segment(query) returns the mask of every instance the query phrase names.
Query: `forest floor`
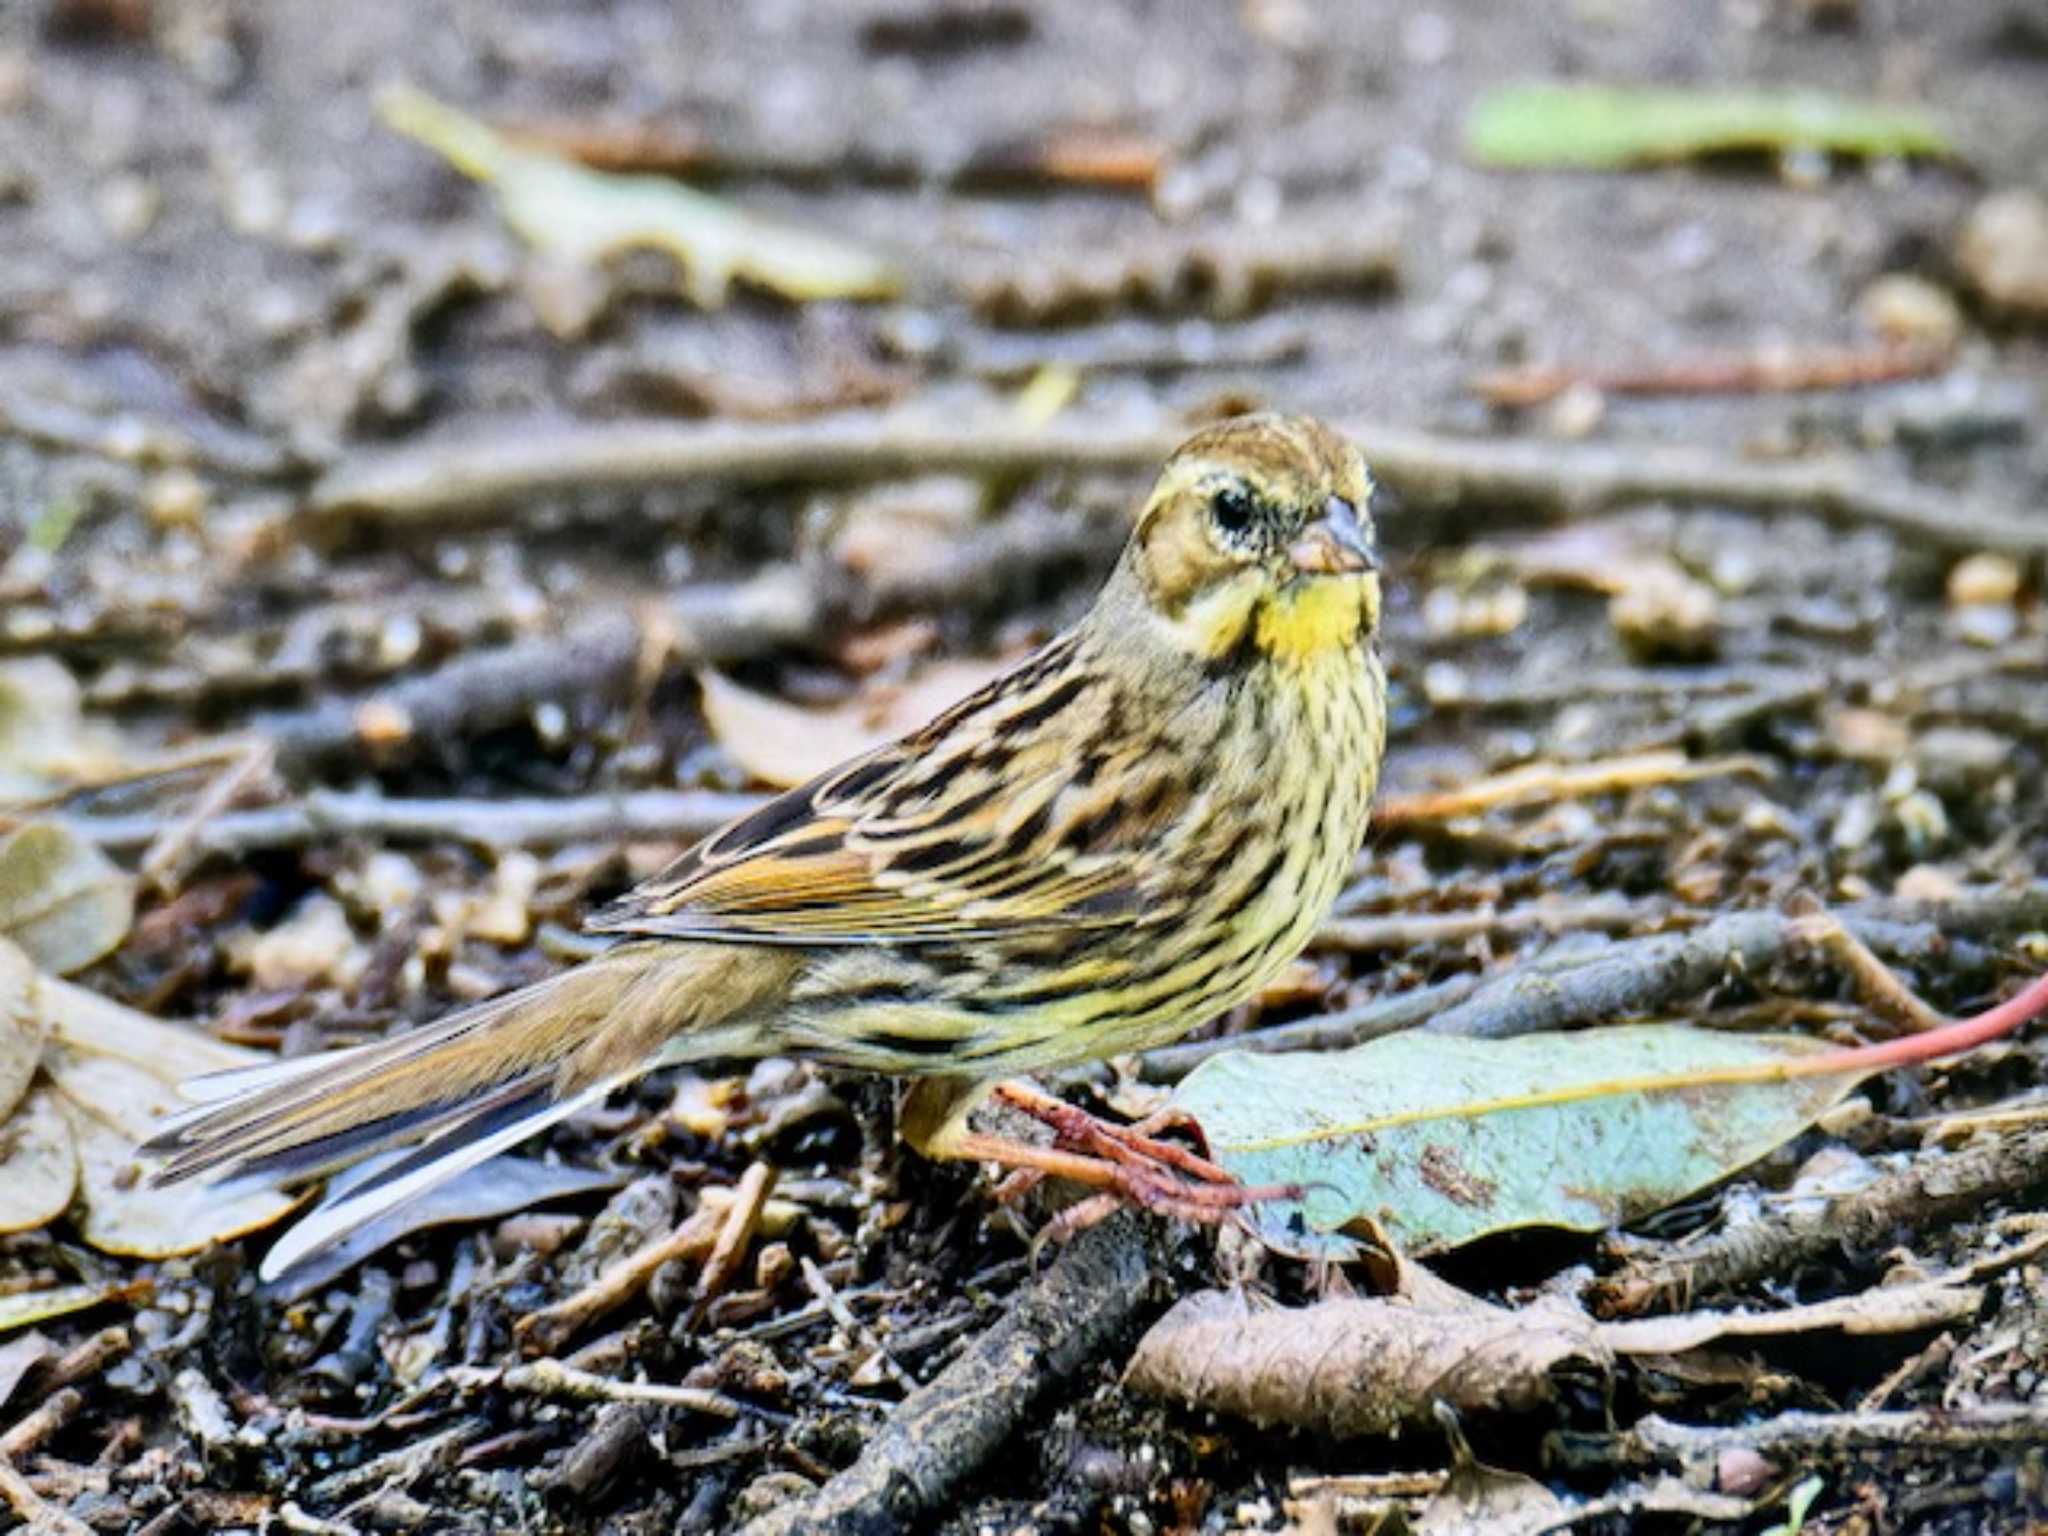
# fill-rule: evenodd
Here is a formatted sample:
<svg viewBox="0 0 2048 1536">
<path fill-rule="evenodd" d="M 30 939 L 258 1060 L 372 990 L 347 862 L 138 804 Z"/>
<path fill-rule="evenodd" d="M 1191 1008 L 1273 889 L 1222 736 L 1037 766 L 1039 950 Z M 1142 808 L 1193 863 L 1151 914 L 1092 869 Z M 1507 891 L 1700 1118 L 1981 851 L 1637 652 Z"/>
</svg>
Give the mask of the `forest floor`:
<svg viewBox="0 0 2048 1536">
<path fill-rule="evenodd" d="M 1958 1017 L 2006 999 L 2048 964 L 2047 233 L 2025 224 L 2048 179 L 2048 31 L 2031 5 L 1838 0 L 1543 4 L 784 4 L 27 0 L 0 9 L 0 800 L 114 859 L 62 921 L 113 930 L 66 959 L 0 878 L 0 933 L 89 993 L 264 1053 L 362 1041 L 580 956 L 579 919 L 775 784 L 915 720 L 1080 612 L 1120 545 L 1149 466 L 1190 424 L 1261 405 L 1318 414 L 1354 433 L 1384 482 L 1391 805 L 1334 917 L 1282 983 L 1196 1040 L 1326 1022 L 1321 1049 L 1406 1025 L 1481 1036 L 1643 1018 L 1865 1039 L 1891 979 Z M 1055 1251 L 1030 1246 L 1047 1210 L 896 1145 L 893 1085 L 781 1063 L 657 1077 L 550 1138 L 368 1262 L 260 1289 L 261 1233 L 167 1259 L 87 1200 L 2 1238 L 0 1392 L 0 1517 L 56 1530 L 992 1531 L 2019 1530 L 2048 1515 L 2048 1325 L 2031 1207 L 2048 1181 L 2042 1048 L 2023 1034 L 1942 1066 L 1877 1076 L 1735 1175 L 1616 1232 L 1496 1231 L 1413 1264 L 1302 1262 L 1225 1233 L 1119 1217 Z M 887 297 L 793 301 L 743 269 L 731 292 L 647 249 L 596 263 L 521 243 L 485 188 L 391 125 L 398 82 L 599 172 L 667 174 L 887 263 Z M 1533 78 L 1817 91 L 1938 108 L 1954 157 L 1739 153 L 1611 172 L 1486 169 L 1464 147 L 1466 116 L 1489 89 Z M 1411 1350 L 1408 1401 L 1361 1362 L 1284 1339 L 1277 1380 L 1147 1329 L 1209 1289 L 1256 1314 L 1382 1294 L 1482 1331 Z M 1185 1049 L 1062 1080 L 1081 1102 L 1139 1112 L 1190 1070 Z M 44 975 L 23 1034 L 62 1096 L 82 1093 L 65 1037 L 91 1005 Z M 1738 1309 L 1783 1326 L 1630 1346 L 1613 1319 Z M 1550 1308 L 1571 1312 L 1574 1344 L 1537 1363 L 1510 1361 Z M 1486 803 L 1431 799 L 1545 764 Z M 98 1306 L 37 1314 L 32 1299 L 71 1286 Z"/>
</svg>

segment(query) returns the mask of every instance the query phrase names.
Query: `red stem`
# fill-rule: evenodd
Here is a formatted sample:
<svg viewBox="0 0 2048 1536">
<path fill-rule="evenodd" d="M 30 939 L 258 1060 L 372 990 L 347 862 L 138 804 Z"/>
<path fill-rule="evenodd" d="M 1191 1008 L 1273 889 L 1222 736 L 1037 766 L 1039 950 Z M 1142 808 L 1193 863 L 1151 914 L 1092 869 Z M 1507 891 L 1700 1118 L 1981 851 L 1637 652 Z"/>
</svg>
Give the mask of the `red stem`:
<svg viewBox="0 0 2048 1536">
<path fill-rule="evenodd" d="M 2048 1009 L 2048 974 L 2043 974 L 2011 998 L 1975 1016 L 1956 1020 L 1934 1029 L 1888 1041 L 1813 1057 L 1801 1063 L 1801 1075 L 1825 1075 L 1840 1071 L 1870 1071 L 1915 1064 L 1971 1050 L 2010 1033 Z"/>
</svg>

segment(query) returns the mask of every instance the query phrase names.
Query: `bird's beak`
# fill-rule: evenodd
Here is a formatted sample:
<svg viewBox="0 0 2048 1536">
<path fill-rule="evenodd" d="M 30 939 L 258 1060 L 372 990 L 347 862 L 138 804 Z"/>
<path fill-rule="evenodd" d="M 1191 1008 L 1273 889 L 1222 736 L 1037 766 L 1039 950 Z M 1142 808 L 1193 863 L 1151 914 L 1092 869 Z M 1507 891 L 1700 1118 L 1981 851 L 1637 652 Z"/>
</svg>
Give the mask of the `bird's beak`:
<svg viewBox="0 0 2048 1536">
<path fill-rule="evenodd" d="M 1333 495 L 1328 498 L 1323 516 L 1311 522 L 1288 548 L 1288 560 L 1297 573 L 1319 575 L 1360 574 L 1378 571 L 1378 560 L 1372 542 L 1360 524 L 1356 508 L 1344 497 Z"/>
</svg>

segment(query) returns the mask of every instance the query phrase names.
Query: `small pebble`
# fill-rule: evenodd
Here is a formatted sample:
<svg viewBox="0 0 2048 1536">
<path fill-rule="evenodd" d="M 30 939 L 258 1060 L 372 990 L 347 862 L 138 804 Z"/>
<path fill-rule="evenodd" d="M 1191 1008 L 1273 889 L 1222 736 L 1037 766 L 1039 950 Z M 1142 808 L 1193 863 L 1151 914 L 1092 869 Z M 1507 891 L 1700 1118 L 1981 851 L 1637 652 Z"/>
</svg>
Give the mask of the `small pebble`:
<svg viewBox="0 0 2048 1536">
<path fill-rule="evenodd" d="M 1879 277 L 1866 288 L 1858 300 L 1859 315 L 1874 332 L 1887 341 L 1937 351 L 1947 351 L 1959 341 L 1962 325 L 1961 311 L 1953 295 L 1940 286 L 1913 274 L 1893 273 Z"/>
<path fill-rule="evenodd" d="M 203 521 L 209 503 L 205 484 L 188 469 L 175 468 L 153 477 L 145 488 L 143 495 L 144 509 L 152 524 L 161 529 L 196 529 Z"/>
<path fill-rule="evenodd" d="M 1947 583 L 1947 599 L 1956 606 L 2013 602 L 2021 589 L 2021 573 L 2017 562 L 2004 554 L 1978 553 L 1964 558 L 1951 569 Z"/>
<path fill-rule="evenodd" d="M 1777 1468 L 1752 1447 L 1729 1447 L 1717 1457 L 1715 1477 L 1716 1487 L 1723 1492 L 1745 1497 L 1759 1492 L 1777 1476 Z"/>
<path fill-rule="evenodd" d="M 2048 316 L 2048 199 L 2031 189 L 2015 188 L 1995 192 L 1983 199 L 1969 215 L 1959 235 L 1956 248 L 1956 262 L 1975 289 L 1994 306 L 2028 316 Z"/>
</svg>

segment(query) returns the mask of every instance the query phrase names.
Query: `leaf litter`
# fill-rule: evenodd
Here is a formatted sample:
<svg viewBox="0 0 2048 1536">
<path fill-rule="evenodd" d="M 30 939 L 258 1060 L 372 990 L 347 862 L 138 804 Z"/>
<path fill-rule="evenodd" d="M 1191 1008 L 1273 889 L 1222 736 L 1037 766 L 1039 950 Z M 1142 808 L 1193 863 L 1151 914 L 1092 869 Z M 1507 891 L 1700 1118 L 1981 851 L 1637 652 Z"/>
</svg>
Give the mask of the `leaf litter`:
<svg viewBox="0 0 2048 1536">
<path fill-rule="evenodd" d="M 1828 388 L 1789 411 L 1737 395 L 1490 424 L 1513 441 L 1382 433 L 1380 420 L 1464 421 L 1463 375 L 1481 356 L 1701 358 L 1748 330 L 1810 360 L 1851 304 L 1824 272 L 1756 260 L 1775 190 L 1729 179 L 1639 175 L 1602 185 L 1629 227 L 1672 232 L 1638 251 L 1660 303 L 1607 285 L 1578 177 L 1459 182 L 1450 278 L 1364 294 L 1317 246 L 1359 271 L 1362 158 L 1348 72 L 1280 80 L 1313 104 L 1263 147 L 1230 114 L 1268 88 L 1259 68 L 1159 107 L 1155 204 L 1109 220 L 1058 195 L 948 197 L 958 143 L 919 140 L 906 193 L 850 29 L 777 39 L 815 95 L 717 96 L 741 24 L 719 29 L 677 115 L 702 102 L 732 212 L 797 189 L 818 231 L 872 230 L 889 200 L 919 243 L 916 307 L 756 302 L 737 273 L 715 312 L 640 249 L 534 250 L 516 286 L 485 195 L 456 198 L 397 135 L 362 134 L 362 76 L 330 80 L 254 12 L 211 50 L 164 38 L 186 68 L 241 55 L 243 84 L 201 104 L 201 142 L 177 153 L 183 106 L 153 117 L 167 208 L 221 198 L 244 237 L 194 247 L 173 219 L 149 231 L 150 268 L 210 275 L 125 292 L 118 259 L 94 302 L 262 455 L 185 455 L 197 487 L 114 480 L 84 498 L 25 490 L 31 538 L 0 552 L 0 627 L 60 692 L 74 670 L 94 702 L 0 775 L 113 847 L 171 850 L 126 942 L 71 983 L 35 974 L 35 1043 L 15 1032 L 15 1102 L 52 1094 L 58 1052 L 204 1071 L 205 1030 L 158 1038 L 81 1001 L 100 993 L 288 1052 L 372 1036 L 565 962 L 576 917 L 729 812 L 725 793 L 663 820 L 607 808 L 756 770 L 709 723 L 687 674 L 714 663 L 812 737 L 820 698 L 878 703 L 904 654 L 860 661 L 844 624 L 916 627 L 920 657 L 998 655 L 1081 599 L 1130 507 L 1132 450 L 1234 401 L 1355 411 L 1413 512 L 1387 509 L 1397 709 L 1387 815 L 1346 910 L 1408 936 L 1383 950 L 1323 947 L 1227 1030 L 1476 1016 L 1547 1029 L 1616 1017 L 1712 1019 L 1771 1034 L 1865 1028 L 1871 1012 L 1782 946 L 1698 956 L 1689 938 L 1776 925 L 1788 890 L 1820 890 L 1942 1006 L 1977 1008 L 2041 966 L 2038 529 L 1973 517 L 1970 481 L 2009 494 L 2035 448 L 2026 354 L 1963 308 L 1961 362 L 1936 391 Z M 1169 1290 L 1230 1283 L 1288 1309 L 1376 1280 L 1375 1254 L 1333 1271 L 1202 1238 L 1085 1233 L 1042 1271 L 1093 1279 L 1041 1301 L 1009 1212 L 890 1148 L 887 1094 L 779 1066 L 669 1113 L 657 1088 L 564 1127 L 511 1182 L 632 1171 L 628 1189 L 493 1223 L 485 1201 L 283 1301 L 250 1294 L 243 1249 L 158 1262 L 99 1259 L 66 1223 L 6 1240 L 0 1318 L 134 1295 L 138 1351 L 8 1443 L 45 1507 L 96 1523 L 726 1528 L 897 1453 L 918 1521 L 948 1530 L 1273 1527 L 1272 1495 L 1299 1469 L 1381 1464 L 1383 1445 L 1247 1435 L 1092 1385 Z M 1969 1269 L 2048 1166 L 2012 1095 L 2039 1067 L 2022 1039 L 1864 1088 L 1747 1175 L 1597 1240 L 1518 1230 L 1432 1259 L 1513 1316 L 1644 1262 L 1687 1372 L 1619 1352 L 1596 1393 L 1569 1362 L 1526 1410 L 1488 1413 L 1485 1466 L 1438 1420 L 1403 1421 L 1443 1500 L 1406 1517 L 1436 1531 L 1775 1514 L 1807 1463 L 1829 1473 L 1811 1527 L 1874 1485 L 1912 1519 L 1993 1522 L 2025 1499 L 1972 1461 L 2023 1401 L 2039 1359 L 2026 1272 Z M 1593 585 L 1531 580 L 1413 623 L 1446 581 L 1418 552 L 1581 517 L 1626 512 L 1642 549 L 1590 573 L 1655 598 L 1639 615 Z M 100 785 L 237 717 L 339 746 L 279 756 L 284 806 L 129 816 Z M 1452 6 L 1408 24 L 1371 128 L 1445 155 L 1444 65 L 1481 87 L 1524 66 L 1513 10 Z M 602 71 L 618 111 L 672 101 L 640 52 L 507 10 L 466 86 L 505 122 Z M 1803 234 L 1915 267 L 1946 292 L 1947 170 L 1887 164 L 1798 197 Z M 705 625 L 706 650 L 650 661 L 628 622 L 595 667 L 558 664 L 586 617 L 766 569 L 801 599 L 784 622 Z M 1074 16 L 996 6 L 1011 32 L 983 53 L 883 58 L 875 78 L 935 94 L 999 68 L 1056 115 L 1064 82 L 1043 66 Z M 702 378 L 768 377 L 792 357 L 848 358 L 851 387 L 778 393 L 773 454 L 739 426 L 743 390 L 619 393 L 675 355 Z M 328 542 L 286 442 L 350 477 L 417 451 L 409 510 Z M 952 474 L 961 518 L 836 559 L 831 535 L 862 497 L 920 470 Z M 153 50 L 22 44 L 96 140 Z M 53 455 L 27 415 L 33 468 L 146 474 L 162 432 L 87 418 Z M 87 176 L 43 154 L 3 238 L 16 258 L 78 179 L 119 210 L 126 151 L 97 141 Z M 1015 405 L 971 376 L 999 340 L 1075 398 L 1047 430 L 1004 438 Z M 1603 22 L 1597 56 L 1650 79 L 1712 31 Z M 554 1359 L 515 1364 L 512 1329 L 626 1260 Z M 1259 4 L 1244 24 L 1301 51 L 1350 15 Z M 665 188 L 624 177 L 541 207 L 674 212 Z M 1277 363 L 1235 317 L 1269 303 L 1315 306 Z M 783 1170 L 755 1231 L 734 1227 L 729 1188 L 756 1156 Z M 333 53 L 355 67 L 393 27 L 463 56 L 470 41 L 390 12 Z M 398 690 L 425 709 L 408 754 L 360 765 Z M 487 258 L 421 288 L 421 253 L 451 225 Z M 1818 1401 L 1895 1401 L 1930 1455 L 1857 1413 L 1791 1414 Z M 1952 83 L 1962 34 L 1942 16 L 1915 37 L 1916 66 Z M 858 403 L 879 358 L 912 415 L 808 417 Z M 150 1101 L 151 1082 L 65 1059 L 80 1093 Z M 1519 920 L 1557 899 L 1623 909 L 1592 932 Z M 1855 1182 L 1786 1184 L 1811 1142 L 1847 1155 Z M 299 395 L 349 349 L 346 412 L 303 411 Z M 1850 753 L 1821 714 L 1838 706 L 1884 720 L 1887 739 Z M 1825 54 L 1855 64 L 1893 30 L 1868 8 Z M 1510 977 L 1556 984 L 1569 1010 L 1499 1009 Z M 1728 1437 L 1669 1477 L 1648 1470 L 1684 1430 Z M 1805 6 L 1742 41 L 1811 52 Z M 897 1395 L 945 1384 L 963 1366 L 969 1390 L 921 1419 Z M 1200 85 L 1199 28 L 1149 41 Z M 501 889 L 478 869 L 530 847 L 557 850 Z M 1355 367 L 1393 328 L 1419 338 L 1394 370 Z M 1714 1490 L 1736 1451 L 1765 1468 L 1750 1498 Z M 512 659 L 511 686 L 473 693 L 466 664 Z M 537 442 L 526 410 L 581 418 L 559 444 Z M 966 1422 L 980 1452 L 935 1464 L 929 1448 Z M 366 845 L 408 874 L 354 889 Z M 349 110 L 278 111 L 309 80 Z M 1586 971 L 1648 977 L 1647 993 L 1579 986 Z M 1467 1310 L 1411 1285 L 1400 1304 L 1426 1317 Z M 686 1405 L 747 1403 L 747 1435 Z M 257 295 L 222 325 L 195 295 Z M 279 790 L 218 778 L 222 805 Z M 1074 1252 L 1122 1254 L 1121 1269 L 1074 1269 Z M 1920 1145 L 1936 1114 L 1972 1139 Z M 597 421 L 620 409 L 725 420 Z M 737 1229 L 703 1300 L 704 1258 Z M 466 462 L 437 433 L 477 432 Z M 73 1354 L 78 1322 L 41 1325 Z"/>
<path fill-rule="evenodd" d="M 1201 1065 L 1178 1089 L 1174 1101 L 1200 1122 L 1213 1157 L 1247 1185 L 1306 1185 L 1301 1202 L 1263 1201 L 1247 1217 L 1261 1237 L 1284 1252 L 1355 1254 L 1356 1243 L 1323 1237 L 1358 1223 L 1413 1253 L 1434 1252 L 1519 1226 L 1544 1225 L 1588 1232 L 1626 1223 L 1675 1203 L 1745 1167 L 1806 1128 L 1854 1087 L 1854 1074 L 1722 1086 L 1710 1081 L 1714 1073 L 1809 1060 L 1828 1048 L 1809 1039 L 1730 1034 L 1677 1025 L 1635 1025 L 1501 1041 L 1449 1039 L 1425 1033 L 1398 1034 L 1342 1053 L 1294 1056 L 1229 1053 Z"/>
</svg>

